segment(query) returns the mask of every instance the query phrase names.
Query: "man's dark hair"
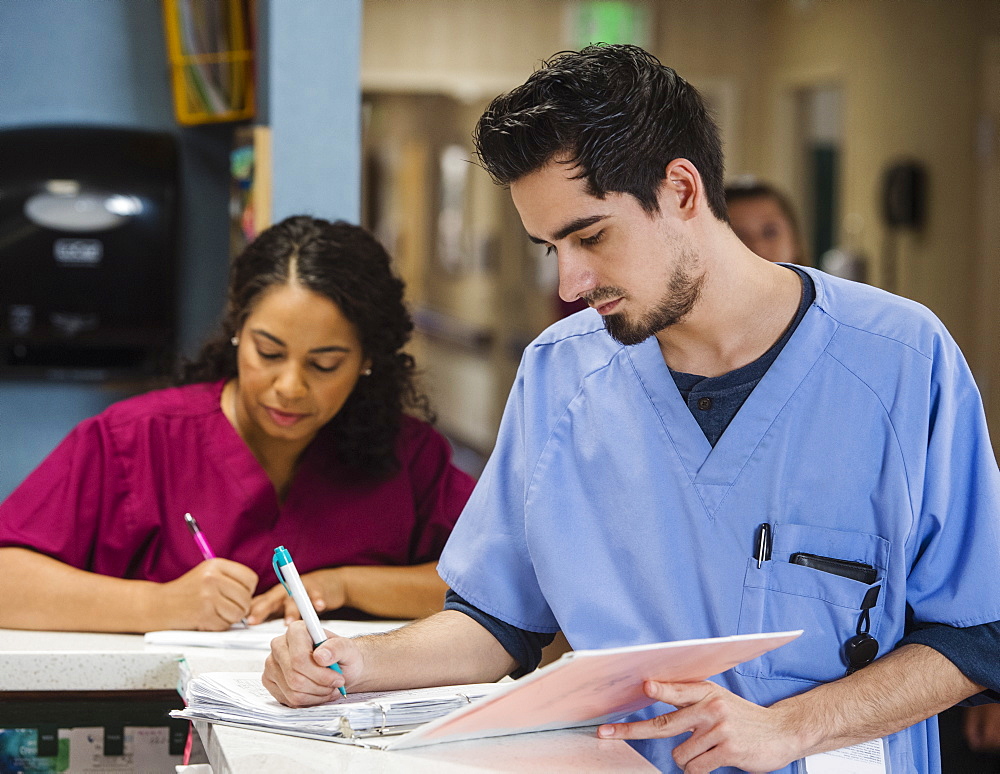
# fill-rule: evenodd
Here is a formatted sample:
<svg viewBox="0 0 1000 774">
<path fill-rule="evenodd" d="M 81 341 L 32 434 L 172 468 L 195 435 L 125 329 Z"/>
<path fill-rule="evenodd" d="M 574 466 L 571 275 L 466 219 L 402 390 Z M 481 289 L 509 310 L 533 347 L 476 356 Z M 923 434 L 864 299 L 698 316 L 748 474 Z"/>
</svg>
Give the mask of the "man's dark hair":
<svg viewBox="0 0 1000 774">
<path fill-rule="evenodd" d="M 556 53 L 522 85 L 494 99 L 477 124 L 473 135 L 478 158 L 495 182 L 505 186 L 541 168 L 555 156 L 563 154 L 578 169 L 591 194 L 601 199 L 609 192 L 630 193 L 648 213 L 658 212 L 657 195 L 668 163 L 682 157 L 693 163 L 702 177 L 709 208 L 722 222 L 727 220 L 724 192 L 724 161 L 718 129 L 700 94 L 674 71 L 645 50 L 632 45 L 606 45 Z"/>
<path fill-rule="evenodd" d="M 404 409 L 431 421 L 433 416 L 426 396 L 417 388 L 413 356 L 403 351 L 414 326 L 404 303 L 404 283 L 393 274 L 390 257 L 375 237 L 361 227 L 341 221 L 332 222 L 308 216 L 292 216 L 264 231 L 231 263 L 227 305 L 220 328 L 193 361 L 182 364 L 177 381 L 183 384 L 238 377 L 236 350 L 230 341 L 240 330 L 257 302 L 269 288 L 294 282 L 332 301 L 355 328 L 365 356 L 371 360 L 371 374 L 360 379 L 341 410 L 328 423 L 334 434 L 338 455 L 344 464 L 373 477 L 386 477 L 399 469 L 394 448 Z"/>
</svg>

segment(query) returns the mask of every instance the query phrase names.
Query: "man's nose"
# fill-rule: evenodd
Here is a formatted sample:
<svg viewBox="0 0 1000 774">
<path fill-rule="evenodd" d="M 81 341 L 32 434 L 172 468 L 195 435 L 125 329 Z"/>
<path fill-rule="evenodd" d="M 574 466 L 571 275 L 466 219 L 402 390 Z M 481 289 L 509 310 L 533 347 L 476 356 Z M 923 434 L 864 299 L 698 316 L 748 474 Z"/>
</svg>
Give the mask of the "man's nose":
<svg viewBox="0 0 1000 774">
<path fill-rule="evenodd" d="M 578 250 L 570 248 L 560 248 L 557 253 L 558 257 L 559 297 L 569 304 L 596 287 L 597 283 L 593 272 Z"/>
</svg>

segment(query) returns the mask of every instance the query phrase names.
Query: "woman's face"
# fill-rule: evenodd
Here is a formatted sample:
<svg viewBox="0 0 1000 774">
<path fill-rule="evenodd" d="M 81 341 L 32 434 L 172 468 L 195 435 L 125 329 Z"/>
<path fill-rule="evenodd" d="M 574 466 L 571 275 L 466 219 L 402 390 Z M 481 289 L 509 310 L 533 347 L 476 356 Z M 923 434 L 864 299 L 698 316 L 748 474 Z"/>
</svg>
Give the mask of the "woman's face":
<svg viewBox="0 0 1000 774">
<path fill-rule="evenodd" d="M 795 235 L 792 225 L 778 203 L 770 196 L 755 196 L 734 201 L 728 205 L 729 216 L 732 229 L 744 244 L 753 252 L 769 261 L 776 262 L 796 263 L 801 260 Z"/>
<path fill-rule="evenodd" d="M 372 364 L 365 356 L 355 327 L 331 300 L 296 283 L 273 286 L 262 293 L 240 330 L 237 353 L 238 375 L 235 398 L 236 428 L 252 448 L 260 450 L 261 444 L 282 444 L 304 448 L 322 427 L 340 411 L 362 374 Z"/>
</svg>

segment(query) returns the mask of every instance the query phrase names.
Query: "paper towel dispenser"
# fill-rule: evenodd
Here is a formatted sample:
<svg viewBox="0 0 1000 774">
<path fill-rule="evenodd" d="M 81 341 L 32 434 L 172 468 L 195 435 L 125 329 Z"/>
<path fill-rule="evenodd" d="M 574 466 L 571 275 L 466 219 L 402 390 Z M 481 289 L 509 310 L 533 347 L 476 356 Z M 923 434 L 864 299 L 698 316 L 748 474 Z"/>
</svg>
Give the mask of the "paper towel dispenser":
<svg viewBox="0 0 1000 774">
<path fill-rule="evenodd" d="M 174 357 L 176 333 L 178 150 L 172 134 L 117 127 L 48 126 L 0 129 L 0 377 L 93 380 L 148 377 L 166 370 Z"/>
</svg>

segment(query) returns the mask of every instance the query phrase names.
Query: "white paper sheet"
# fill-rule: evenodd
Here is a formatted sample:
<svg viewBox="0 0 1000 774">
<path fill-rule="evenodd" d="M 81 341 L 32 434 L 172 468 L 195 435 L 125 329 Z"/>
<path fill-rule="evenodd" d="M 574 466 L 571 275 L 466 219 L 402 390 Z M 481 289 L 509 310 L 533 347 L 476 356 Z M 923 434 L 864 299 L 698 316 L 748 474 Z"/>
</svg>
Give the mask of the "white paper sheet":
<svg viewBox="0 0 1000 774">
<path fill-rule="evenodd" d="M 264 623 L 248 627 L 238 624 L 225 631 L 217 632 L 210 632 L 183 630 L 164 630 L 151 632 L 144 634 L 144 643 L 148 645 L 175 647 L 197 647 L 269 650 L 271 641 L 285 632 L 286 627 L 282 619 L 276 619 Z M 330 619 L 321 621 L 323 628 L 343 637 L 351 637 L 390 631 L 405 625 L 408 621 L 355 621 Z"/>
</svg>

